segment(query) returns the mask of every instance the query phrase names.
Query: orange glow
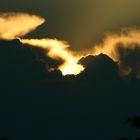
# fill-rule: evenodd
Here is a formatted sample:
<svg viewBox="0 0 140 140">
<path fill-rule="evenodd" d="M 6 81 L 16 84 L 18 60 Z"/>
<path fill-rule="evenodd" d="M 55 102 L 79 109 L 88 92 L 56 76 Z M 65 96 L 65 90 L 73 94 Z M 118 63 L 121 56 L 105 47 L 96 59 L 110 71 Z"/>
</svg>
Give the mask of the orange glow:
<svg viewBox="0 0 140 140">
<path fill-rule="evenodd" d="M 0 38 L 3 39 L 7 39 L 7 40 L 16 38 L 17 37 L 21 37 L 25 35 L 38 27 L 39 25 L 43 24 L 45 20 L 42 18 L 38 16 L 32 15 L 25 13 L 17 13 L 11 12 L 13 13 L 4 13 L 0 14 Z"/>
<path fill-rule="evenodd" d="M 59 68 L 62 72 L 63 75 L 73 74 L 75 75 L 79 74 L 83 69 L 84 71 L 84 67 L 82 65 L 78 64 L 77 63 L 80 58 L 81 57 L 75 56 L 74 56 L 73 52 L 69 50 L 69 46 L 66 42 L 57 40 L 58 39 L 21 39 L 21 42 L 25 44 L 28 44 L 32 46 L 37 46 L 45 49 L 48 50 L 48 54 L 47 55 L 52 58 L 58 60 L 56 59 L 60 59 L 59 58 L 64 60 L 64 62 Z"/>
<path fill-rule="evenodd" d="M 118 62 L 119 67 L 121 62 L 118 52 L 119 53 L 117 50 L 120 45 L 118 44 L 123 44 L 120 46 L 127 49 L 128 48 L 132 50 L 133 52 L 133 48 L 134 50 L 136 46 L 133 44 L 137 44 L 137 47 L 140 47 L 140 29 L 134 28 L 128 28 L 130 29 L 126 29 L 121 32 L 122 33 L 116 34 L 109 34 L 104 38 L 103 43 L 96 45 L 95 45 L 90 49 L 89 50 L 84 52 L 84 54 L 85 56 L 90 55 L 99 55 L 101 53 L 105 54 L 109 56 L 111 58 L 116 62 Z M 120 67 L 120 71 L 123 75 L 128 76 L 132 71 L 131 67 L 126 67 L 126 66 L 124 67 Z M 140 77 L 140 73 L 139 75 L 136 76 L 139 77 Z M 82 52 L 81 55 L 82 57 Z"/>
<path fill-rule="evenodd" d="M 124 44 L 121 47 L 134 49 L 132 48 L 136 46 L 131 45 L 134 44 L 138 44 L 137 48 L 138 47 L 140 46 L 140 29 L 136 28 L 132 28 L 124 30 L 121 33 L 117 34 L 108 34 L 100 44 L 92 45 L 94 46 L 90 49 L 82 52 L 75 52 L 70 50 L 70 46 L 67 42 L 58 40 L 56 39 L 46 39 L 48 38 L 42 39 L 20 39 L 20 41 L 24 44 L 28 44 L 32 46 L 37 46 L 47 50 L 46 52 L 49 57 L 56 60 L 60 59 L 64 60 L 64 64 L 60 65 L 58 69 L 61 70 L 63 75 L 73 74 L 76 75 L 80 73 L 80 72 L 84 70 L 83 66 L 79 64 L 77 64 L 80 58 L 90 55 L 98 55 L 101 53 L 108 55 L 110 57 L 119 64 L 121 63 L 117 49 L 119 43 Z M 8 40 L 18 38 L 23 36 L 35 29 L 40 25 L 44 23 L 45 19 L 35 15 L 31 15 L 26 13 L 17 13 L 11 12 L 13 13 L 6 13 L 0 14 L 0 39 L 4 39 Z M 122 70 L 124 74 L 129 75 L 130 72 L 131 74 L 131 69 L 130 67 L 126 67 Z M 53 69 L 49 70 L 52 71 Z"/>
<path fill-rule="evenodd" d="M 98 55 L 97 54 L 103 53 L 107 55 L 113 59 L 114 61 L 118 61 L 119 63 L 119 58 L 117 54 L 116 50 L 118 46 L 116 45 L 119 43 L 123 44 L 123 47 L 126 48 L 130 47 L 131 46 L 131 49 L 133 49 L 133 45 L 131 45 L 135 43 L 140 45 L 140 29 L 132 28 L 124 30 L 119 34 L 108 34 L 104 39 L 103 43 L 98 45 L 94 46 L 92 50 L 88 52 L 94 55 L 94 54 Z"/>
<path fill-rule="evenodd" d="M 63 75 L 73 74 L 76 75 L 80 73 L 80 72 L 84 70 L 84 68 L 82 65 L 78 64 L 77 64 L 80 58 L 90 55 L 98 55 L 101 53 L 108 55 L 111 58 L 116 62 L 120 63 L 121 60 L 119 58 L 117 50 L 116 52 L 118 45 L 116 44 L 120 43 L 124 45 L 122 46 L 125 48 L 127 48 L 131 46 L 131 49 L 133 49 L 133 45 L 130 44 L 136 43 L 140 45 L 140 30 L 138 29 L 129 29 L 124 31 L 119 34 L 109 34 L 104 38 L 103 43 L 95 45 L 90 49 L 83 52 L 74 52 L 69 49 L 69 45 L 68 43 L 64 41 L 60 41 L 56 39 L 21 39 L 21 42 L 25 44 L 28 44 L 32 46 L 38 46 L 40 47 L 48 50 L 48 55 L 52 58 L 57 60 L 59 58 L 64 60 L 64 62 L 59 68 L 59 70 L 61 70 Z M 121 70 L 124 75 L 129 75 L 130 72 L 131 74 L 131 68 L 126 68 L 126 67 L 122 69 Z"/>
</svg>

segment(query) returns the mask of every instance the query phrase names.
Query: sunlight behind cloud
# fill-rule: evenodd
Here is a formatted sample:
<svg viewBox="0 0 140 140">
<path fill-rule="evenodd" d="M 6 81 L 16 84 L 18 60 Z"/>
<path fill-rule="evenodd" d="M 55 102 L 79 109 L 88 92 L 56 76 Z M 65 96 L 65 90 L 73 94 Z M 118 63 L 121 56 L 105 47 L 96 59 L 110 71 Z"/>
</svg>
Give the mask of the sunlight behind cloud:
<svg viewBox="0 0 140 140">
<path fill-rule="evenodd" d="M 20 39 L 23 44 L 28 44 L 32 46 L 37 46 L 45 49 L 48 51 L 46 51 L 48 56 L 56 60 L 58 59 L 62 59 L 64 62 L 63 64 L 59 66 L 59 68 L 62 72 L 63 75 L 73 74 L 75 75 L 79 74 L 83 69 L 84 71 L 84 67 L 82 65 L 78 64 L 77 63 L 80 58 L 80 57 L 74 55 L 74 54 L 71 50 L 70 52 L 69 46 L 66 42 L 57 40 L 58 39 Z"/>
<path fill-rule="evenodd" d="M 130 29 L 126 29 L 122 30 L 122 32 L 114 34 L 112 33 L 106 35 L 102 43 L 95 45 L 90 49 L 89 50 L 82 53 L 80 54 L 85 56 L 90 55 L 98 55 L 101 53 L 108 55 L 108 56 L 116 62 L 118 62 L 119 68 L 121 73 L 125 76 L 132 74 L 132 72 L 136 71 L 136 77 L 140 77 L 140 68 L 139 59 L 136 55 L 137 52 L 137 55 L 140 49 L 140 29 L 138 28 L 128 28 Z M 125 64 L 126 62 L 127 60 L 127 64 Z M 132 63 L 133 60 L 133 65 Z"/>
<path fill-rule="evenodd" d="M 120 71 L 122 71 L 124 75 L 128 75 L 135 71 L 136 75 L 136 77 L 140 77 L 140 66 L 139 61 L 134 58 L 135 55 L 133 55 L 133 58 L 131 57 L 133 60 L 135 65 L 130 64 L 130 59 L 131 53 L 134 54 L 136 53 L 136 50 L 140 52 L 140 29 L 138 28 L 128 28 L 130 29 L 126 29 L 119 33 L 113 34 L 111 33 L 106 35 L 101 43 L 93 45 L 90 49 L 82 51 L 76 51 L 78 52 L 73 51 L 70 49 L 70 45 L 65 41 L 60 41 L 62 40 L 44 38 L 42 39 L 26 39 L 20 38 L 20 41 L 24 44 L 28 44 L 31 46 L 40 47 L 46 50 L 46 55 L 55 60 L 63 60 L 63 62 L 58 68 L 62 73 L 63 75 L 67 75 L 71 74 L 76 75 L 83 71 L 85 69 L 82 65 L 78 64 L 78 61 L 83 57 L 90 55 L 98 55 L 101 53 L 108 55 L 111 58 L 116 62 L 118 62 L 118 65 L 120 69 Z M 13 12 L 11 13 L 1 13 L 0 16 L 0 39 L 10 40 L 13 39 L 21 37 L 34 30 L 40 25 L 44 23 L 45 19 L 35 15 L 31 15 L 26 13 L 17 13 Z M 127 57 L 128 60 L 129 58 L 127 66 L 124 62 L 126 61 L 123 59 Z M 122 52 L 119 51 L 124 51 Z"/>
</svg>

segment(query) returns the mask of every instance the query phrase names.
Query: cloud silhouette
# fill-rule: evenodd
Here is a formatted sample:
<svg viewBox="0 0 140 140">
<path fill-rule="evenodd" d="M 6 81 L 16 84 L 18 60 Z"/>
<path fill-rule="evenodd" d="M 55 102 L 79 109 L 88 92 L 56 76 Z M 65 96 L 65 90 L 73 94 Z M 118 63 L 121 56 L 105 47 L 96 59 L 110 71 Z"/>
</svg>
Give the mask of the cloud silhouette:
<svg viewBox="0 0 140 140">
<path fill-rule="evenodd" d="M 49 66 L 49 71 L 53 71 L 55 66 L 55 69 L 60 69 L 63 75 L 68 75 L 72 74 L 76 75 L 83 71 L 85 69 L 84 66 L 77 62 L 83 57 L 85 57 L 91 55 L 98 55 L 102 53 L 110 57 L 113 61 L 118 63 L 121 76 L 130 76 L 138 78 L 140 78 L 139 54 L 140 42 L 140 29 L 138 28 L 128 28 L 130 29 L 126 29 L 119 33 L 113 34 L 111 33 L 106 35 L 102 43 L 94 45 L 92 48 L 83 52 L 80 51 L 76 52 L 72 51 L 68 42 L 55 39 L 50 39 L 46 38 L 40 39 L 20 39 L 20 41 L 24 44 L 29 45 L 35 47 L 39 47 L 43 49 L 44 49 L 44 53 L 46 50 L 46 58 L 51 58 L 51 62 L 53 58 L 55 63 L 48 64 Z M 13 12 L 9 13 L 1 13 L 0 16 L 0 38 L 3 39 L 12 39 L 23 36 L 35 29 L 40 25 L 44 23 L 46 21 L 43 18 L 35 15 L 31 15 L 26 13 L 18 13 Z"/>
<path fill-rule="evenodd" d="M 140 116 L 135 116 L 130 118 L 126 121 L 129 123 L 130 123 L 131 127 L 135 127 L 136 129 L 140 129 Z"/>
<path fill-rule="evenodd" d="M 89 56 L 81 58 L 78 63 L 82 64 L 85 68 L 85 70 L 79 74 L 81 77 L 85 77 L 84 78 L 89 80 L 90 79 L 97 81 L 95 82 L 101 81 L 103 82 L 116 81 L 116 79 L 118 76 L 118 66 L 116 62 L 115 62 L 110 58 L 106 55 L 103 54 L 99 54 L 101 55 L 95 56 L 89 55 Z"/>
<path fill-rule="evenodd" d="M 117 56 L 119 59 L 119 67 L 121 75 L 133 77 L 135 77 L 139 79 L 140 77 L 140 44 L 135 43 L 129 44 L 128 44 L 126 48 L 123 44 L 119 43 L 118 42 L 116 49 L 116 54 L 119 56 Z"/>
<path fill-rule="evenodd" d="M 140 103 L 139 101 L 140 97 L 139 62 L 139 46 L 140 34 L 139 30 L 132 29 L 120 34 L 111 34 L 106 37 L 103 42 L 84 52 L 75 52 L 70 49 L 68 43 L 66 42 L 55 39 L 12 39 L 26 34 L 27 32 L 41 24 L 44 20 L 35 16 L 24 14 L 11 13 L 1 15 L 1 21 L 5 21 L 6 31 L 0 26 L 1 34 L 0 35 L 2 39 L 10 39 L 8 40 L 0 40 L 0 119 L 0 132 L 4 132 L 8 135 L 15 136 L 15 139 L 59 139 L 63 140 L 92 139 L 107 139 L 108 136 L 113 139 L 118 133 L 124 131 L 120 127 L 120 121 L 133 112 L 136 114 L 139 110 Z M 129 119 L 131 124 L 135 127 L 139 127 L 139 117 Z M 22 28 L 16 26 L 21 19 L 26 22 L 21 23 Z M 62 76 L 63 69 L 66 74 L 77 74 Z M 120 73 L 124 76 L 129 76 L 124 79 L 118 75 Z M 123 140 L 127 138 L 119 138 Z M 134 78 L 129 78 L 130 75 Z M 27 24 L 30 26 L 23 26 Z"/>
<path fill-rule="evenodd" d="M 139 64 L 139 58 L 140 40 L 140 29 L 138 28 L 130 28 L 122 30 L 122 32 L 118 33 L 111 33 L 106 35 L 101 44 L 95 44 L 94 47 L 82 53 L 81 51 L 81 55 L 85 55 L 86 56 L 90 54 L 93 55 L 98 55 L 101 53 L 105 54 L 111 58 L 114 62 L 118 62 L 119 67 L 121 75 L 124 76 L 131 76 L 139 78 L 139 73 L 140 69 Z"/>
<path fill-rule="evenodd" d="M 61 72 L 57 70 L 62 61 L 60 60 L 54 60 L 50 58 L 47 51 L 42 48 L 23 44 L 17 39 L 13 40 L 7 41 L 0 40 L 0 44 L 0 94 L 1 101 L 0 120 L 0 130 L 12 135 L 20 137 L 21 135 L 28 136 L 28 139 L 36 139 L 40 138 L 53 139 L 57 138 L 64 140 L 67 138 L 78 140 L 76 139 L 97 138 L 101 139 L 109 135 L 113 136 L 121 130 L 117 131 L 116 125 L 121 121 L 119 118 L 123 119 L 123 117 L 130 113 L 136 106 L 134 105 L 136 101 L 138 110 L 139 108 L 139 85 L 139 80 L 131 81 L 129 79 L 124 82 L 123 79 L 119 79 L 118 75 L 119 69 L 118 64 L 105 54 L 102 54 L 94 56 L 90 55 L 82 58 L 79 63 L 85 67 L 85 70 L 78 75 L 62 76 Z M 102 131 L 108 135 L 106 136 L 97 134 Z M 134 101 L 131 95 L 137 95 Z M 8 128 L 9 131 L 3 130 L 3 128 Z M 54 71 L 50 71 L 52 67 Z M 34 133 L 27 133 L 31 131 Z"/>
<path fill-rule="evenodd" d="M 61 63 L 61 61 L 56 61 L 46 56 L 46 52 L 42 49 L 37 47 L 31 48 L 33 47 L 26 45 L 24 45 L 18 39 L 7 41 L 0 40 L 0 66 L 1 67 L 0 72 L 1 83 L 4 81 L 11 81 L 16 82 L 21 81 L 19 82 L 24 82 L 28 83 L 30 81 L 37 81 L 40 79 L 45 79 L 57 76 L 55 77 L 59 77 L 63 74 L 57 70 L 58 67 Z M 53 69 L 53 72 L 50 70 Z M 56 75 L 58 74 L 59 76 Z"/>
</svg>

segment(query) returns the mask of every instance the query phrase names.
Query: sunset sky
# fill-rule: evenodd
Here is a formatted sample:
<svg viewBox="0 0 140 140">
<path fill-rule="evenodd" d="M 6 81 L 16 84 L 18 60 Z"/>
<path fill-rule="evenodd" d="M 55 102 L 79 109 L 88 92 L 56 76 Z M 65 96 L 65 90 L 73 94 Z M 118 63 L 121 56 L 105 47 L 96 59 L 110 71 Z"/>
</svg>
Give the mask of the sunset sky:
<svg viewBox="0 0 140 140">
<path fill-rule="evenodd" d="M 89 48 L 95 43 L 101 41 L 103 37 L 106 32 L 113 32 L 120 31 L 121 28 L 131 27 L 135 26 L 139 26 L 140 18 L 140 8 L 139 10 L 140 1 L 138 0 L 100 0 L 58 0 L 60 1 L 52 0 L 32 0 L 28 1 L 10 0 L 0 0 L 0 6 L 1 12 L 15 11 L 22 12 L 26 12 L 42 16 L 48 21 L 35 32 L 29 35 L 35 37 L 44 37 L 57 38 L 68 41 L 71 45 L 72 48 L 76 50 Z"/>
<path fill-rule="evenodd" d="M 0 140 L 93 140 L 134 140 L 140 137 L 140 82 L 140 0 L 21 0 L 0 0 Z"/>
</svg>

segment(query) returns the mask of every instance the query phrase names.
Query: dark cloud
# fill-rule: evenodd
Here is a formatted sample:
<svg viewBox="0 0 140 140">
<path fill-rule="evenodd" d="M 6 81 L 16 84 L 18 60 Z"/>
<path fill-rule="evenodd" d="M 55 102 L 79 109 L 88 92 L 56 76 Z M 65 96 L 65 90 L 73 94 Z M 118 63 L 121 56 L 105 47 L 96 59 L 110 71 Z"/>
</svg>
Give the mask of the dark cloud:
<svg viewBox="0 0 140 140">
<path fill-rule="evenodd" d="M 92 139 L 114 139 L 117 137 L 121 136 L 124 131 L 122 127 L 122 120 L 129 117 L 130 114 L 139 115 L 139 100 L 140 82 L 137 78 L 122 80 L 118 75 L 118 64 L 106 55 L 102 54 L 95 56 L 88 56 L 80 60 L 79 63 L 85 66 L 85 70 L 80 74 L 76 76 L 72 75 L 62 76 L 61 72 L 57 70 L 58 65 L 63 61 L 57 62 L 46 56 L 46 50 L 36 47 L 32 47 L 27 45 L 23 45 L 19 40 L 14 40 L 10 41 L 0 41 L 0 115 L 0 136 L 7 136 L 7 139 L 16 140 L 18 139 L 23 140 L 40 139 L 59 140 L 74 140 L 81 139 L 79 140 Z M 49 72 L 49 68 L 54 68 L 54 71 Z M 130 130 L 125 130 L 128 135 Z"/>
<path fill-rule="evenodd" d="M 113 81 L 117 82 L 118 72 L 118 67 L 117 63 L 116 63 L 110 58 L 106 55 L 102 54 L 101 54 L 97 56 L 93 56 L 91 55 L 84 58 L 81 58 L 78 63 L 82 64 L 85 68 L 85 69 L 82 73 L 81 71 L 80 77 L 84 77 L 82 78 L 86 79 L 90 80 L 89 79 L 93 80 L 97 82 L 100 82 L 98 81 L 105 83 L 103 82 L 107 83 Z"/>
<path fill-rule="evenodd" d="M 129 44 L 126 46 L 120 43 L 118 43 L 116 49 L 117 55 L 119 56 L 117 56 L 120 62 L 119 63 L 120 72 L 123 76 L 127 76 L 140 78 L 140 45 L 136 43 L 133 43 Z"/>
<path fill-rule="evenodd" d="M 0 41 L 0 53 L 1 53 L 0 57 L 0 61 L 1 69 L 0 68 L 1 77 L 6 78 L 19 79 L 19 78 L 23 79 L 28 77 L 28 79 L 39 76 L 38 75 L 38 74 L 42 74 L 44 70 L 41 65 L 41 64 L 37 63 L 35 56 L 32 52 L 30 48 L 24 46 L 18 41 L 20 40 L 15 40 L 11 41 Z"/>
<path fill-rule="evenodd" d="M 131 127 L 135 127 L 136 129 L 140 129 L 140 116 L 137 116 L 130 118 L 126 121 L 129 123 L 130 123 Z"/>
<path fill-rule="evenodd" d="M 124 134 L 129 135 L 119 139 L 131 138 L 138 134 L 128 129 L 124 129 L 122 125 L 123 120 L 132 115 L 136 116 L 140 115 L 139 109 L 140 105 L 140 89 L 139 70 L 139 48 L 137 44 L 134 45 L 133 49 L 128 48 L 125 48 L 122 44 L 118 44 L 117 53 L 121 61 L 120 61 L 119 65 L 106 55 L 101 54 L 98 56 L 88 56 L 80 60 L 79 63 L 85 66 L 85 70 L 80 74 L 76 76 L 73 75 L 63 76 L 61 72 L 57 70 L 58 66 L 64 62 L 61 60 L 54 60 L 47 56 L 45 51 L 41 48 L 24 45 L 18 40 L 11 41 L 0 41 L 0 136 L 8 136 L 5 138 L 12 140 L 35 140 L 39 139 L 58 140 L 85 140 L 96 139 L 100 140 L 105 139 L 111 140 Z M 47 19 L 47 25 L 42 26 L 40 31 L 38 30 L 27 36 L 43 38 L 49 37 L 53 38 L 57 37 L 66 40 L 72 44 L 73 49 L 78 50 L 84 49 L 100 39 L 104 32 L 117 30 L 121 27 L 131 26 L 135 26 L 139 25 L 139 7 L 140 1 L 136 0 L 117 0 L 108 0 L 104 1 L 96 0 L 75 0 L 68 1 L 62 0 L 57 1 L 55 0 L 35 0 L 26 1 L 12 0 L 0 1 L 0 7 L 1 11 L 19 11 L 35 13 L 44 17 Z M 130 123 L 134 124 L 134 127 L 139 127 L 139 117 L 130 118 Z M 118 74 L 121 71 L 124 75 L 124 70 L 129 72 L 130 76 L 125 79 L 121 79 Z"/>
<path fill-rule="evenodd" d="M 121 137 L 117 140 L 128 140 L 128 138 L 126 137 Z"/>
<path fill-rule="evenodd" d="M 52 68 L 53 68 L 56 72 L 57 68 L 61 62 L 57 61 L 57 62 L 53 60 L 46 56 L 46 52 L 42 49 L 37 47 L 32 48 L 32 47 L 25 45 L 23 45 L 17 38 L 16 40 L 10 41 L 0 41 L 0 64 L 1 68 L 0 71 L 0 75 L 1 79 L 5 80 L 5 81 L 9 79 L 10 80 L 16 81 L 27 82 L 31 80 L 35 80 L 36 81 L 40 79 L 43 79 L 47 78 L 47 74 L 49 73 L 49 69 Z"/>
</svg>

